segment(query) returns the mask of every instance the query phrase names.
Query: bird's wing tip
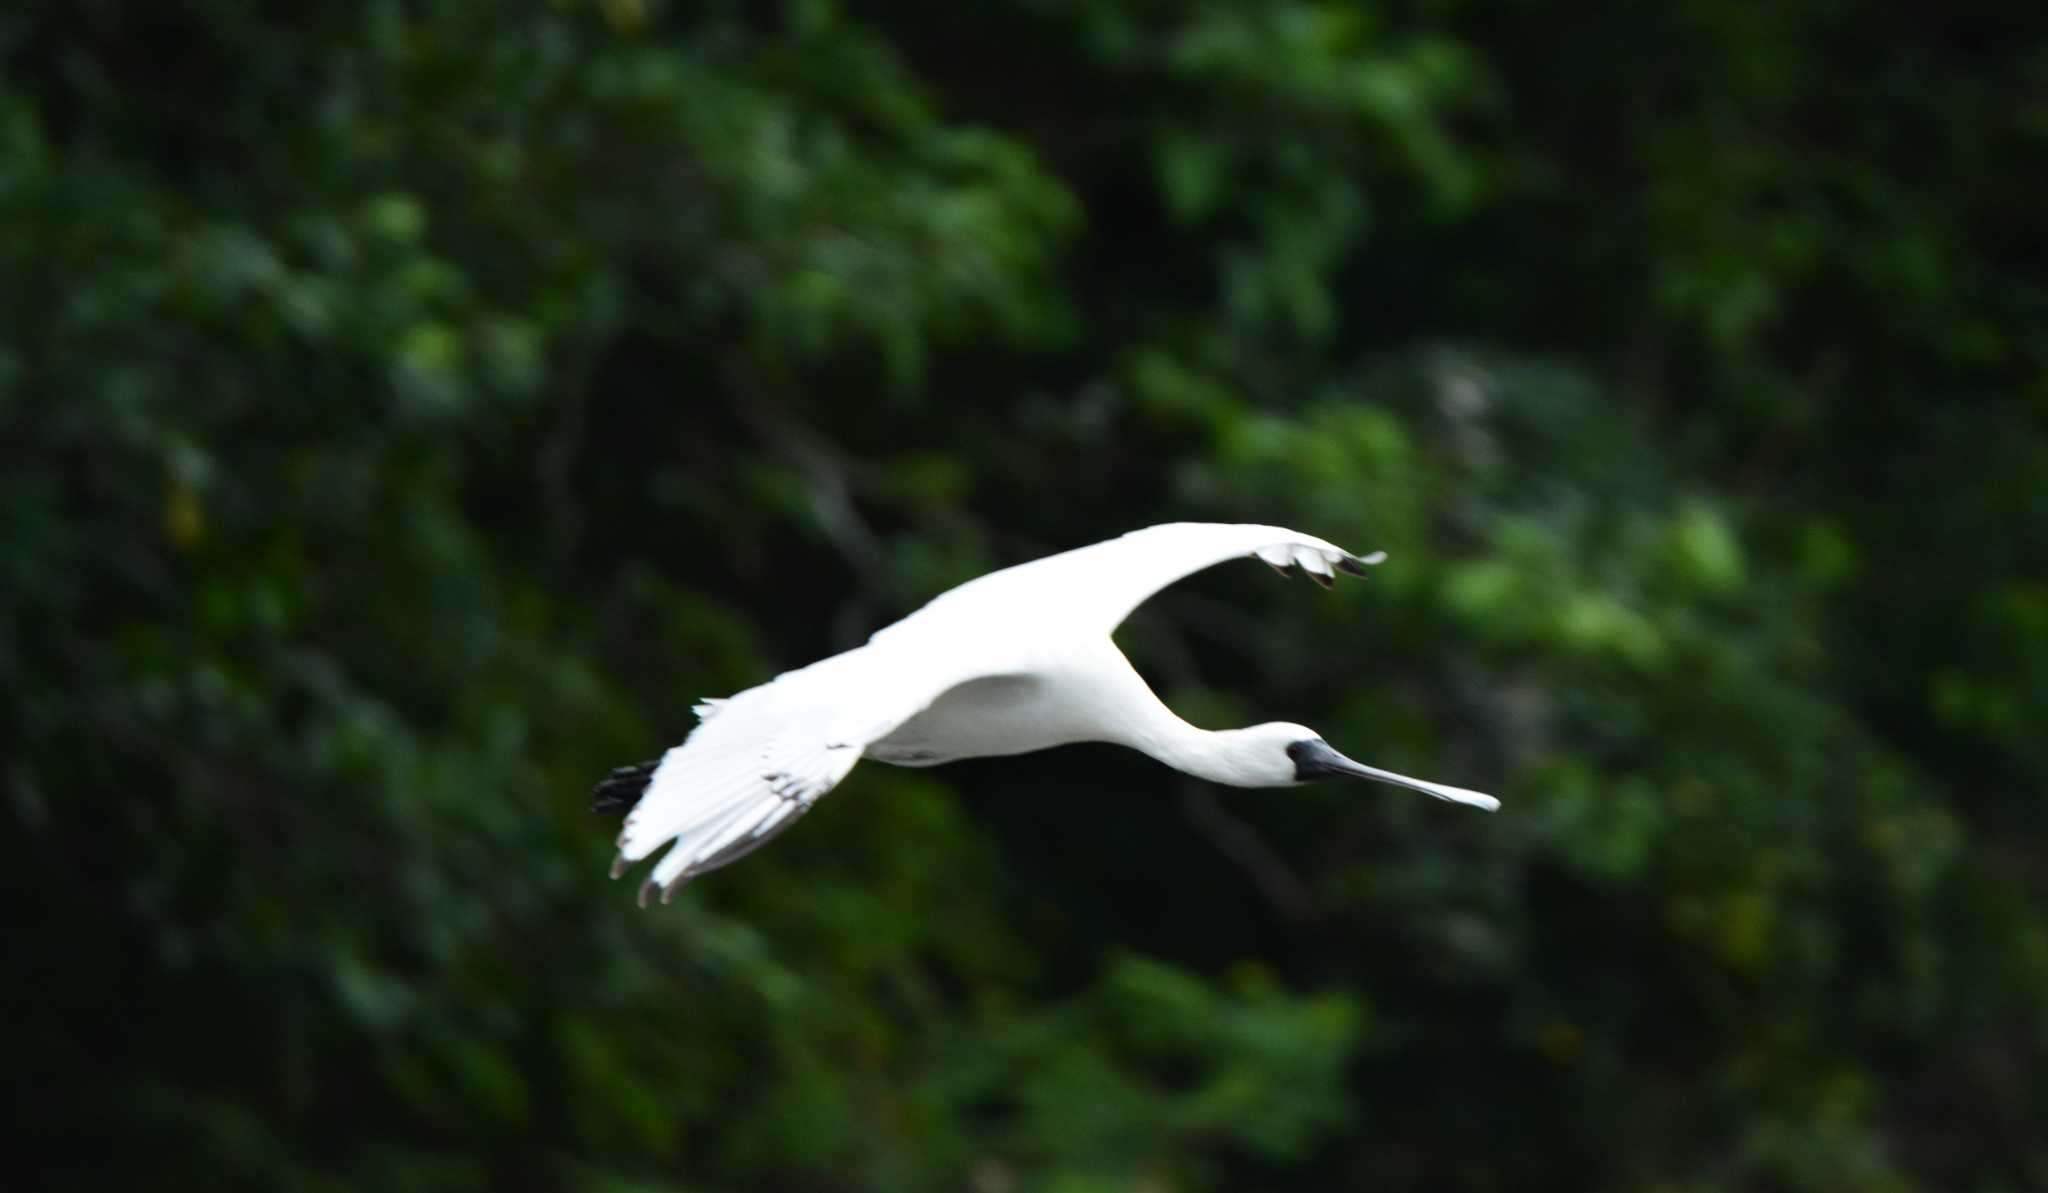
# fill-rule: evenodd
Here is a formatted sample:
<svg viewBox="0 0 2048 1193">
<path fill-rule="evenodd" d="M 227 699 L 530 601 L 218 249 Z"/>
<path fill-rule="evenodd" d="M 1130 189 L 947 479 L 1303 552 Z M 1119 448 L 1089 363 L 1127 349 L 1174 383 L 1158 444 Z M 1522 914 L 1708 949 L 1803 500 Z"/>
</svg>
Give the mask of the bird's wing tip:
<svg viewBox="0 0 2048 1193">
<path fill-rule="evenodd" d="M 1362 556 L 1345 553 L 1335 562 L 1337 568 L 1355 576 L 1364 576 L 1368 574 L 1368 568 L 1376 566 L 1384 562 L 1388 556 L 1384 550 L 1377 550 Z"/>
</svg>

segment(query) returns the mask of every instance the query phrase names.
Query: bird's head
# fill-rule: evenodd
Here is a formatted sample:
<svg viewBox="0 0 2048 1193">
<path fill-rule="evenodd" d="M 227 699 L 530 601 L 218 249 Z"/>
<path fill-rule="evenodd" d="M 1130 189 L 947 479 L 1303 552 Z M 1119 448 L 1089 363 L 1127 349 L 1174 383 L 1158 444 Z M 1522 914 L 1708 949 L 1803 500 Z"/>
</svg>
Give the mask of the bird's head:
<svg viewBox="0 0 2048 1193">
<path fill-rule="evenodd" d="M 1318 733 L 1303 725 L 1286 722 L 1270 722 L 1239 729 L 1222 731 L 1214 735 L 1226 748 L 1227 762 L 1234 774 L 1221 780 L 1238 786 L 1259 787 L 1294 786 L 1327 775 L 1302 773 L 1296 756 L 1304 747 L 1314 745 L 1329 750 Z M 1343 757 L 1330 750 L 1331 757 Z"/>
</svg>

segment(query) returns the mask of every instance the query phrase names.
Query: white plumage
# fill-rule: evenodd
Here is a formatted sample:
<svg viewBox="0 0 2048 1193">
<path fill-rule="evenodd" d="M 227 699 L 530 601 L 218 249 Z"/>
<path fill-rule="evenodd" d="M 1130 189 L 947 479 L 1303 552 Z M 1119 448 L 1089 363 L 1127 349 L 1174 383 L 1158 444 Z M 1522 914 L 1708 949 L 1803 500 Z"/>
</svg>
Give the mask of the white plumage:
<svg viewBox="0 0 2048 1193">
<path fill-rule="evenodd" d="M 698 704 L 699 727 L 655 764 L 618 770 L 597 788 L 598 806 L 632 806 L 619 839 L 613 875 L 669 846 L 640 890 L 643 906 L 658 891 L 666 901 L 689 878 L 731 862 L 788 828 L 865 757 L 899 765 L 926 766 L 962 758 L 1018 754 L 1086 740 L 1126 745 L 1197 777 L 1240 787 L 1286 786 L 1328 776 L 1374 779 L 1493 811 L 1499 804 L 1491 796 L 1386 772 L 1345 759 L 1304 726 L 1283 722 L 1215 732 L 1197 729 L 1166 709 L 1116 647 L 1109 635 L 1148 596 L 1183 576 L 1228 559 L 1255 556 L 1285 573 L 1297 567 L 1327 587 L 1337 569 L 1361 575 L 1384 554 L 1358 557 L 1314 536 L 1267 525 L 1180 523 L 1157 526 L 985 575 L 960 585 L 856 647 L 730 697 Z"/>
</svg>

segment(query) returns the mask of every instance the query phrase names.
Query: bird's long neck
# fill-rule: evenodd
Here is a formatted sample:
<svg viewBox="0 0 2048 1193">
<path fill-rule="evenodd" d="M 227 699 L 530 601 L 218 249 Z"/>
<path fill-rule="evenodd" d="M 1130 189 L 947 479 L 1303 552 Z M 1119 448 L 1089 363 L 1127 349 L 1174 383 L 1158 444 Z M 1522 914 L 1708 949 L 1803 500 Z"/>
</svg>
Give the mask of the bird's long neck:
<svg viewBox="0 0 2048 1193">
<path fill-rule="evenodd" d="M 1174 769 L 1213 782 L 1242 787 L 1275 786 L 1276 776 L 1262 773 L 1249 756 L 1241 730 L 1210 731 L 1196 727 L 1178 716 L 1160 700 L 1117 648 L 1105 642 L 1106 650 L 1080 671 L 1083 678 L 1075 687 L 1086 692 L 1085 703 L 1090 706 L 1080 714 L 1091 730 L 1075 739 L 1104 740 L 1138 750 Z"/>
<path fill-rule="evenodd" d="M 1249 764 L 1237 730 L 1210 731 L 1198 728 L 1176 715 L 1155 697 L 1140 708 L 1124 727 L 1121 743 L 1136 749 L 1177 770 L 1211 782 L 1244 787 L 1270 786 L 1272 779 Z"/>
</svg>

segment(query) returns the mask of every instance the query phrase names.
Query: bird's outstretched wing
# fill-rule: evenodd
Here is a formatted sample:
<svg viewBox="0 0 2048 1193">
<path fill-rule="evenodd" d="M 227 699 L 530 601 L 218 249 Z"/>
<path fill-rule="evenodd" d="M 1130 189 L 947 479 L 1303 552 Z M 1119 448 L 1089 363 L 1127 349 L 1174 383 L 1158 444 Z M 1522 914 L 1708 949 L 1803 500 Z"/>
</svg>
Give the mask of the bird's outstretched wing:
<svg viewBox="0 0 2048 1193">
<path fill-rule="evenodd" d="M 1111 632 L 1151 595 L 1187 575 L 1234 558 L 1258 558 L 1287 575 L 1298 569 L 1327 588 L 1338 570 L 1361 576 L 1385 558 L 1383 551 L 1359 557 L 1317 537 L 1277 526 L 1216 523 L 1162 524 L 988 574 L 941 595 L 911 617 L 876 634 L 877 645 L 893 636 L 929 633 L 939 623 L 999 625 L 1006 609 L 1012 617 L 1029 614 L 1039 633 Z"/>
<path fill-rule="evenodd" d="M 613 876 L 673 842 L 639 892 L 643 907 L 659 892 L 665 901 L 691 877 L 733 862 L 788 828 L 852 769 L 866 747 L 915 715 L 953 685 L 975 675 L 960 657 L 901 658 L 885 662 L 863 647 L 785 674 L 732 697 L 698 705 L 700 724 L 654 766 L 620 833 Z M 598 787 L 598 801 L 617 797 L 606 784 L 635 785 L 644 778 L 639 768 L 624 768 Z"/>
</svg>

